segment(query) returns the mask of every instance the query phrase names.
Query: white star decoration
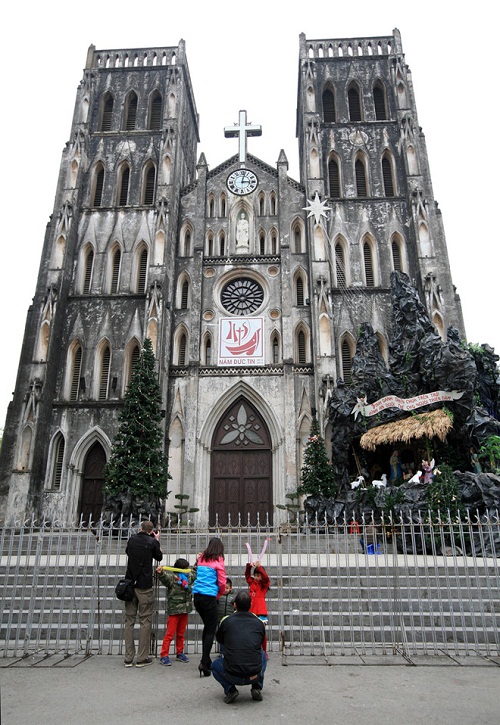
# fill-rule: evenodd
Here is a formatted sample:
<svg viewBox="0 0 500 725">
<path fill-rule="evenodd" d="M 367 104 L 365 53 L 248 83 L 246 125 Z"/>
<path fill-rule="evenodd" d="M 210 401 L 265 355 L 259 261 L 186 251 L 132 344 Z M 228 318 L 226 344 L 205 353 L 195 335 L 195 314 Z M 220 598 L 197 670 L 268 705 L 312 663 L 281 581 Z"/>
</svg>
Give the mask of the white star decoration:
<svg viewBox="0 0 500 725">
<path fill-rule="evenodd" d="M 308 199 L 307 202 L 311 205 L 302 209 L 309 212 L 308 217 L 315 216 L 315 222 L 319 223 L 321 216 L 327 217 L 326 211 L 332 211 L 327 205 L 327 200 L 320 201 L 319 196 L 317 190 L 313 201 Z"/>
</svg>

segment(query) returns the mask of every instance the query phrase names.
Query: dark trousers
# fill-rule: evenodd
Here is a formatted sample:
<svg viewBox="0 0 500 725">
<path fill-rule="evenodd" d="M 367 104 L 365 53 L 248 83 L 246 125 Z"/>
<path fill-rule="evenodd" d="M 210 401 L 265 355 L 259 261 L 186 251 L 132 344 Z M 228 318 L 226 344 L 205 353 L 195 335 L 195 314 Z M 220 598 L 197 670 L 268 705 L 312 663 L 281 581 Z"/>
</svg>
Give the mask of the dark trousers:
<svg viewBox="0 0 500 725">
<path fill-rule="evenodd" d="M 195 593 L 193 598 L 195 609 L 199 614 L 203 622 L 204 626 L 202 634 L 202 654 L 201 663 L 206 667 L 210 667 L 211 660 L 210 655 L 218 623 L 218 616 L 217 601 L 216 597 L 198 593 Z"/>
<path fill-rule="evenodd" d="M 213 661 L 211 667 L 212 675 L 223 687 L 226 696 L 232 687 L 238 685 L 242 686 L 251 684 L 253 688 L 263 689 L 264 673 L 266 669 L 267 663 L 266 653 L 262 649 L 262 670 L 258 675 L 251 678 L 231 675 L 226 672 L 224 666 L 224 657 L 220 657 Z"/>
</svg>

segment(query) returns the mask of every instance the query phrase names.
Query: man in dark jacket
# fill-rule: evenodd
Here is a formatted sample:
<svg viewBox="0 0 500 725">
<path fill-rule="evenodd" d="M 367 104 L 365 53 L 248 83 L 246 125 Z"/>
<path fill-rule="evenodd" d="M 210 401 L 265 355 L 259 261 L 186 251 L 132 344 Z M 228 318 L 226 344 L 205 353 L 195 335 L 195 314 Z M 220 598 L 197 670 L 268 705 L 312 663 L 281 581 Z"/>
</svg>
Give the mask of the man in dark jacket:
<svg viewBox="0 0 500 725">
<path fill-rule="evenodd" d="M 154 598 L 152 564 L 153 560 L 161 561 L 163 557 L 159 542 L 159 533 L 154 533 L 154 524 L 150 521 L 142 521 L 139 533 L 131 536 L 127 543 L 126 550 L 128 560 L 125 578 L 130 579 L 134 582 L 135 595 L 133 601 L 125 601 L 125 667 L 132 667 L 135 654 L 134 627 L 138 615 L 140 625 L 136 667 L 142 667 L 153 663 L 153 659 L 149 656 L 152 618 L 154 611 Z"/>
<path fill-rule="evenodd" d="M 211 667 L 214 678 L 223 686 L 225 695 L 224 700 L 227 704 L 233 703 L 239 694 L 236 685 L 251 685 L 251 691 L 252 699 L 258 701 L 262 700 L 262 694 L 264 675 L 267 663 L 266 655 L 262 647 L 265 635 L 265 627 L 263 623 L 257 616 L 250 612 L 251 600 L 249 593 L 241 590 L 236 596 L 234 602 L 235 612 L 222 620 L 216 635 L 217 640 L 224 648 L 224 656 L 213 661 Z"/>
</svg>

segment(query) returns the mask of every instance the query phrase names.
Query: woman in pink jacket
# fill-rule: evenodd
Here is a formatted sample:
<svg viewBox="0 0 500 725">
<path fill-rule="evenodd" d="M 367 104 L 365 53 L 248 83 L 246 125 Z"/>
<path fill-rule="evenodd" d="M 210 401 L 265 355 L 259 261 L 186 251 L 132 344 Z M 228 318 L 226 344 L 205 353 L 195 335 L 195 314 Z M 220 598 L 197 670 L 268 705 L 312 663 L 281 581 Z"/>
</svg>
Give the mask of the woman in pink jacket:
<svg viewBox="0 0 500 725">
<path fill-rule="evenodd" d="M 210 654 L 214 639 L 218 621 L 218 614 L 217 601 L 221 595 L 225 593 L 226 579 L 226 574 L 224 562 L 224 547 L 222 541 L 217 538 L 212 538 L 204 552 L 199 555 L 197 563 L 197 577 L 193 587 L 193 597 L 194 605 L 202 620 L 204 625 L 202 636 L 202 657 L 199 666 L 200 676 L 211 676 L 211 661 Z"/>
</svg>

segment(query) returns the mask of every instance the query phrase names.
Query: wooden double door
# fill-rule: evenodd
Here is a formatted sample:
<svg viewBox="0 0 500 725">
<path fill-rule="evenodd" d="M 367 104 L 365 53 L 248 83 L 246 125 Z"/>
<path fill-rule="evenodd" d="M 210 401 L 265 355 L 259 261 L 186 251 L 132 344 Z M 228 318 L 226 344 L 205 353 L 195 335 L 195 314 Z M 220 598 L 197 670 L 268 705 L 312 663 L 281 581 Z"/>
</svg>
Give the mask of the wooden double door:
<svg viewBox="0 0 500 725">
<path fill-rule="evenodd" d="M 250 525 L 256 525 L 258 519 L 262 525 L 273 520 L 272 461 L 270 436 L 266 423 L 253 406 L 245 398 L 240 398 L 228 409 L 219 422 L 212 441 L 210 506 L 209 517 L 211 526 L 218 522 L 222 527 L 228 524 L 237 525 L 239 521 L 245 526 L 250 519 Z"/>
<path fill-rule="evenodd" d="M 90 449 L 86 455 L 83 472 L 80 501 L 79 514 L 84 522 L 89 522 L 91 516 L 94 522 L 99 520 L 102 511 L 103 499 L 104 477 L 104 467 L 106 463 L 106 454 L 101 444 L 97 441 Z"/>
</svg>

